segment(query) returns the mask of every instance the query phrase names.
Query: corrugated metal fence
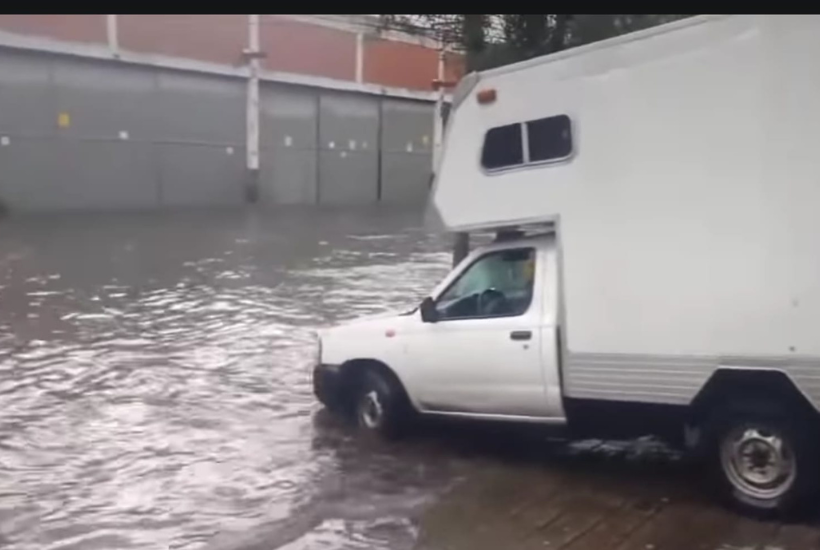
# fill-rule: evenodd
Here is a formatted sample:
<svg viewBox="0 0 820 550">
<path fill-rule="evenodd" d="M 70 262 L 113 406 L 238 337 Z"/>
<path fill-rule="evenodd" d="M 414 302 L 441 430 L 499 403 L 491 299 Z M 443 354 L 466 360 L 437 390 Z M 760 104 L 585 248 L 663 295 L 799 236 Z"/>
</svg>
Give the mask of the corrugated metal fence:
<svg viewBox="0 0 820 550">
<path fill-rule="evenodd" d="M 245 79 L 14 50 L 0 50 L 0 201 L 13 211 L 83 209 L 127 209 L 206 205 L 238 205 L 245 203 Z M 260 94 L 260 131 L 261 163 L 258 201 L 263 204 L 323 204 L 422 203 L 427 195 L 430 172 L 433 106 L 425 102 L 264 82 Z"/>
</svg>

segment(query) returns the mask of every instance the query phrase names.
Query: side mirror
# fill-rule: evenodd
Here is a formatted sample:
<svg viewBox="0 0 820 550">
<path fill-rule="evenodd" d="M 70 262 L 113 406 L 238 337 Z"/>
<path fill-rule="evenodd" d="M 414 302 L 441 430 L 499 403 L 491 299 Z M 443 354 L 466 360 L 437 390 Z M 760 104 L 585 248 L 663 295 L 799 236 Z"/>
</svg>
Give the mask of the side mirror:
<svg viewBox="0 0 820 550">
<path fill-rule="evenodd" d="M 431 297 L 426 297 L 422 302 L 420 306 L 420 312 L 422 321 L 426 323 L 434 323 L 438 321 L 438 312 L 436 309 L 434 301 Z"/>
</svg>

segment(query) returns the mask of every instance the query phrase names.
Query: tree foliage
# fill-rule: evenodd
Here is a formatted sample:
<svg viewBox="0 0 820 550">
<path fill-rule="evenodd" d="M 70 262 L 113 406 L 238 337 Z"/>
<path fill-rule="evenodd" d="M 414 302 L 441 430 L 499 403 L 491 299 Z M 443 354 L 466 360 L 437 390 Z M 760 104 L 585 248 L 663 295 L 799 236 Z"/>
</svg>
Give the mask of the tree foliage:
<svg viewBox="0 0 820 550">
<path fill-rule="evenodd" d="M 396 30 L 433 39 L 451 49 L 465 54 L 467 70 L 481 70 L 563 50 L 572 47 L 669 22 L 689 15 L 612 14 L 608 15 L 528 14 L 459 15 L 455 14 L 415 14 L 411 15 L 380 15 L 380 25 L 382 29 Z"/>
</svg>

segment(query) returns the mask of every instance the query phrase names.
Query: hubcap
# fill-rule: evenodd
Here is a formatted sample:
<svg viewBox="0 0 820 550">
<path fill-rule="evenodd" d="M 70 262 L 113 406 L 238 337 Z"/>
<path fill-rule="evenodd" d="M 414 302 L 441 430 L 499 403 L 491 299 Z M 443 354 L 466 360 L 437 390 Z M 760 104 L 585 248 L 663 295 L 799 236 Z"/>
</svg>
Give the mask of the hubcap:
<svg viewBox="0 0 820 550">
<path fill-rule="evenodd" d="M 796 464 L 794 455 L 788 441 L 776 432 L 758 427 L 738 427 L 729 433 L 724 439 L 721 446 L 721 461 L 724 472 L 734 487 L 750 497 L 761 499 L 773 499 L 779 497 L 789 490 L 795 480 L 796 472 Z"/>
<path fill-rule="evenodd" d="M 360 416 L 364 425 L 370 429 L 378 428 L 382 421 L 383 417 L 383 408 L 380 402 L 378 393 L 374 390 L 364 394 L 360 411 Z"/>
</svg>

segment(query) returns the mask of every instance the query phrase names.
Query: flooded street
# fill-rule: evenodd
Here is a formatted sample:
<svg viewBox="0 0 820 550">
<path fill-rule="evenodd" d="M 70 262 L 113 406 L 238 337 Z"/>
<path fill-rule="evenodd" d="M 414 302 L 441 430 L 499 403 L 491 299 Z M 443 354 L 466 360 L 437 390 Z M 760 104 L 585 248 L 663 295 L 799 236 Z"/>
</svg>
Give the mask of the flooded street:
<svg viewBox="0 0 820 550">
<path fill-rule="evenodd" d="M 659 550 L 666 548 L 714 550 L 820 548 L 820 531 L 810 524 L 786 525 L 751 521 L 720 508 L 706 496 L 703 472 L 685 467 L 677 456 L 645 443 L 622 445 L 588 442 L 570 448 L 509 426 L 437 425 L 399 443 L 370 443 L 319 407 L 312 394 L 313 328 L 358 316 L 414 306 L 450 268 L 449 242 L 422 230 L 420 214 L 382 210 L 333 212 L 293 211 L 259 213 L 204 212 L 145 215 L 48 216 L 6 220 L 0 230 L 0 549 L 21 550 L 207 549 L 232 550 L 397 548 L 454 549 L 546 548 Z"/>
<path fill-rule="evenodd" d="M 9 220 L 0 225 L 0 399 L 0 545 L 16 550 L 198 548 L 207 542 L 217 547 L 248 547 L 261 536 L 268 548 L 349 548 L 411 545 L 415 528 L 407 519 L 446 478 L 446 459 L 364 450 L 341 425 L 319 413 L 311 391 L 312 329 L 327 323 L 414 304 L 450 267 L 445 242 L 422 233 L 420 215 L 384 211 L 327 213 L 290 211 L 260 214 L 216 213 L 47 217 Z"/>
</svg>

